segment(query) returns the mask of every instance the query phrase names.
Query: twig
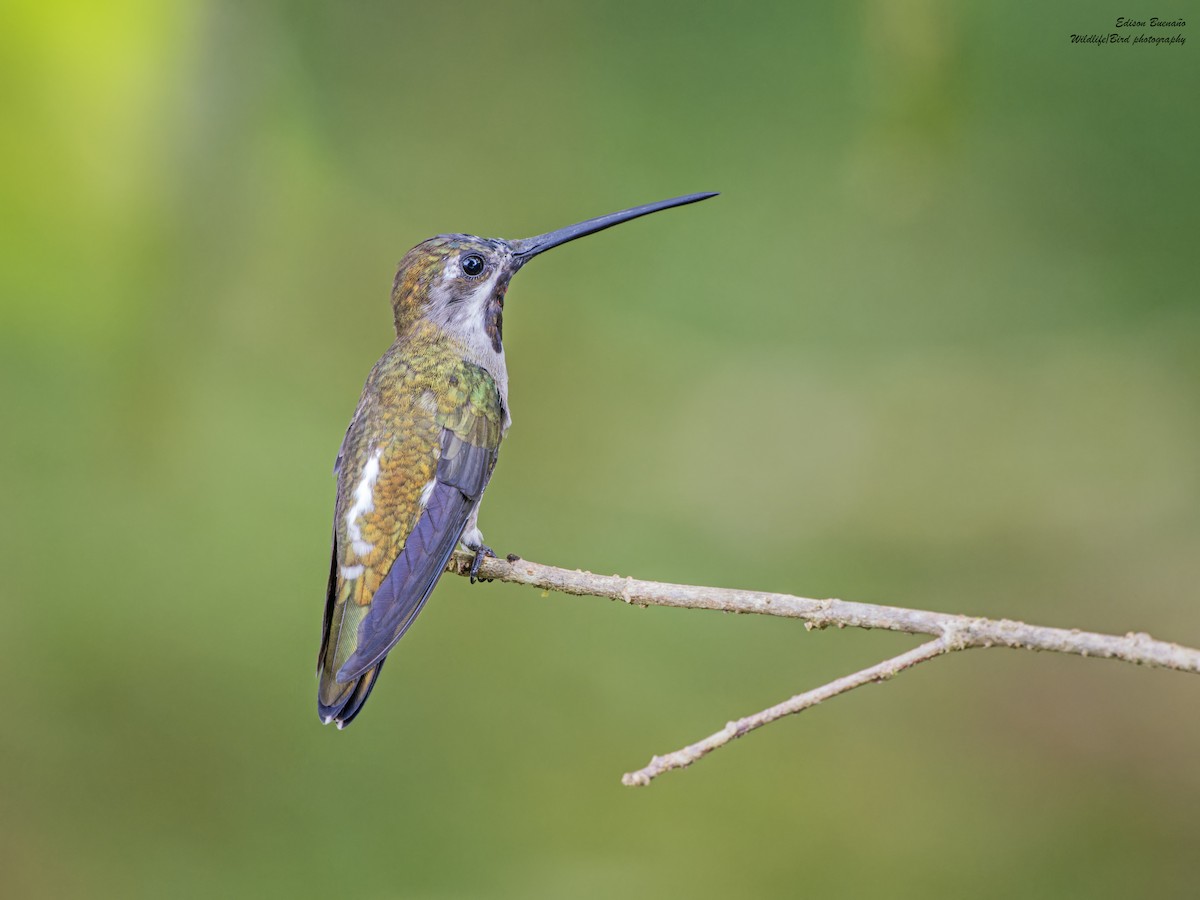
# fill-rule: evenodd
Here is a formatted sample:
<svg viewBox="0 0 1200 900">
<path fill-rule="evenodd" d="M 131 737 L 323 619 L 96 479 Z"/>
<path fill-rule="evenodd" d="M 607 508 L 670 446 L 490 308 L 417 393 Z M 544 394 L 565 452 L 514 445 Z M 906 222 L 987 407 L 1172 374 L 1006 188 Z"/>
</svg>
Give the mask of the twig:
<svg viewBox="0 0 1200 900">
<path fill-rule="evenodd" d="M 999 620 L 830 599 L 818 600 L 783 594 L 665 583 L 563 569 L 513 557 L 509 559 L 486 558 L 479 569 L 479 577 L 538 587 L 577 596 L 598 596 L 641 606 L 654 605 L 772 615 L 803 619 L 809 629 L 840 627 L 876 628 L 932 636 L 937 638 L 906 653 L 797 696 L 756 714 L 728 724 L 724 729 L 695 744 L 653 760 L 649 766 L 623 777 L 626 785 L 644 785 L 661 772 L 685 766 L 732 739 L 786 715 L 800 711 L 860 685 L 882 680 L 917 663 L 957 650 L 998 646 L 1100 657 L 1200 674 L 1200 650 L 1154 639 L 1145 633 L 1131 633 L 1121 636 L 1025 624 L 1014 620 Z M 447 569 L 461 575 L 468 575 L 472 554 L 456 553 Z"/>
<path fill-rule="evenodd" d="M 944 636 L 928 642 L 904 653 L 857 672 L 791 698 L 757 713 L 726 724 L 725 728 L 689 746 L 662 756 L 654 756 L 648 765 L 642 769 L 622 775 L 622 783 L 628 786 L 646 786 L 654 778 L 669 770 L 688 766 L 713 750 L 749 732 L 785 716 L 799 712 L 830 698 L 867 684 L 886 680 L 908 668 L 956 649 L 951 638 Z"/>
</svg>

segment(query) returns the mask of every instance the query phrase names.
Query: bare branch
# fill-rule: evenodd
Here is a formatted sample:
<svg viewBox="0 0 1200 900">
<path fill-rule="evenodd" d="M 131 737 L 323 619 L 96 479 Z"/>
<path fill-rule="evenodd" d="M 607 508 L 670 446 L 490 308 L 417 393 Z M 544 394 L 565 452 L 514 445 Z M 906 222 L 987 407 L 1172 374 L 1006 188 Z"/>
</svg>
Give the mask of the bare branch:
<svg viewBox="0 0 1200 900">
<path fill-rule="evenodd" d="M 1117 659 L 1132 663 L 1200 674 L 1200 650 L 1158 640 L 1142 632 L 1119 636 L 1016 622 L 830 599 L 818 600 L 783 594 L 656 582 L 563 569 L 512 557 L 483 559 L 478 577 L 527 585 L 572 595 L 602 597 L 640 606 L 653 605 L 771 615 L 802 619 L 810 630 L 832 626 L 880 629 L 935 636 L 934 640 L 898 656 L 795 697 L 756 714 L 728 724 L 725 729 L 679 751 L 652 759 L 651 765 L 623 777 L 626 785 L 643 785 L 662 772 L 686 766 L 730 740 L 780 718 L 867 683 L 882 680 L 916 664 L 953 651 L 994 646 Z M 447 569 L 460 575 L 468 574 L 473 555 L 457 552 Z"/>
<path fill-rule="evenodd" d="M 950 628 L 970 647 L 998 646 L 1118 659 L 1133 663 L 1200 674 L 1200 650 L 1156 640 L 1141 632 L 1120 636 L 1027 624 L 1010 620 L 998 620 L 830 599 L 818 600 L 783 594 L 646 581 L 614 575 L 606 576 L 544 565 L 521 559 L 485 558 L 480 568 L 479 577 L 532 586 L 578 596 L 603 597 L 641 606 L 651 605 L 773 615 L 803 619 L 809 629 L 831 626 L 881 629 L 940 637 Z M 459 553 L 452 558 L 448 570 L 464 576 L 469 568 L 471 554 Z"/>
</svg>

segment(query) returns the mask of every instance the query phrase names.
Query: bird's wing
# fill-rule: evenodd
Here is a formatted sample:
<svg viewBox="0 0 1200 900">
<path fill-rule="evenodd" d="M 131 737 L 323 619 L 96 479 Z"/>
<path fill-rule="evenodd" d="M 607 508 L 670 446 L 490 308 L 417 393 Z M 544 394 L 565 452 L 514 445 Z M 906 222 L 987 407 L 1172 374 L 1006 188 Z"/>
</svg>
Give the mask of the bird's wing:
<svg viewBox="0 0 1200 900">
<path fill-rule="evenodd" d="M 455 360 L 430 380 L 438 389 L 422 386 L 421 373 L 399 362 L 372 380 L 344 442 L 338 481 L 333 557 L 320 662 L 322 715 L 364 693 L 355 682 L 368 678 L 415 619 L 440 576 L 493 470 L 502 433 L 503 409 L 495 383 L 486 371 L 468 362 Z"/>
</svg>

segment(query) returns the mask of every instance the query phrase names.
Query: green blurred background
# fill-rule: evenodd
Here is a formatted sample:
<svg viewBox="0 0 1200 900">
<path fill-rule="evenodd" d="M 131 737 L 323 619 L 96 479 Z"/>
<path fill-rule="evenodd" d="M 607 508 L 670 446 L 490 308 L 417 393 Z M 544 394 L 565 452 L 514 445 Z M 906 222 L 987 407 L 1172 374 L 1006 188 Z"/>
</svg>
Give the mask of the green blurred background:
<svg viewBox="0 0 1200 900">
<path fill-rule="evenodd" d="M 1196 896 L 1200 680 L 1112 663 L 996 651 L 946 659 L 766 729 L 640 792 L 621 787 L 620 774 L 759 708 L 915 644 L 883 633 L 806 632 L 797 622 L 623 606 L 448 578 L 399 650 L 362 718 L 343 734 L 317 723 L 313 671 L 328 560 L 332 460 L 368 369 L 391 340 L 387 295 L 396 260 L 415 242 L 444 230 L 519 237 L 672 194 L 719 189 L 721 198 L 633 223 L 546 255 L 513 283 L 506 322 L 514 420 L 481 520 L 496 550 L 575 568 L 1001 616 L 1200 644 L 1200 262 L 1197 27 L 1184 47 L 1071 46 L 1070 32 L 1109 32 L 1114 14 L 1086 4 L 738 5 L 46 2 L 5 3 L 1 30 L 0 471 L 5 723 L 0 730 L 0 894 L 6 897 L 389 897 Z"/>
</svg>

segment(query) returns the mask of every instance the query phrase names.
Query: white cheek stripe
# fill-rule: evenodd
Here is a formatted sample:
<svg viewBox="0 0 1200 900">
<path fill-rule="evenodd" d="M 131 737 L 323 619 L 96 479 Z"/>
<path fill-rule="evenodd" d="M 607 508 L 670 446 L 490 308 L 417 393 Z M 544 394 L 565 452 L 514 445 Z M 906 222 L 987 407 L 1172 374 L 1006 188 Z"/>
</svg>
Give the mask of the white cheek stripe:
<svg viewBox="0 0 1200 900">
<path fill-rule="evenodd" d="M 364 540 L 358 522 L 359 517 L 374 511 L 373 498 L 373 487 L 380 473 L 379 461 L 382 453 L 382 448 L 374 450 L 366 465 L 361 478 L 354 492 L 355 502 L 345 515 L 347 534 L 355 554 L 361 556 L 369 553 L 374 549 L 374 545 Z"/>
<path fill-rule="evenodd" d="M 479 314 L 483 313 L 499 279 L 501 272 L 498 266 L 496 272 L 472 292 L 470 301 L 474 306 Z"/>
</svg>

